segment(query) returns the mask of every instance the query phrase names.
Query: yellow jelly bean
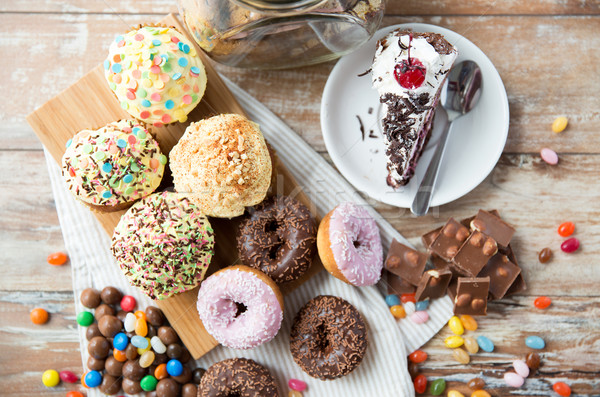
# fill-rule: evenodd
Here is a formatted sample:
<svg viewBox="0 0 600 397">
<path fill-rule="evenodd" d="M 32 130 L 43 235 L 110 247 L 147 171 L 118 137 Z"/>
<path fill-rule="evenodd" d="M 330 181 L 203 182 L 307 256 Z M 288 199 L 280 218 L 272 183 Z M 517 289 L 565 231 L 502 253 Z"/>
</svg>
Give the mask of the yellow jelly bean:
<svg viewBox="0 0 600 397">
<path fill-rule="evenodd" d="M 471 394 L 471 397 L 491 397 L 491 395 L 487 392 L 483 390 L 477 390 Z"/>
<path fill-rule="evenodd" d="M 476 321 L 472 316 L 468 315 L 462 315 L 461 314 L 460 319 L 465 330 L 473 331 L 477 330 L 478 326 L 477 322 Z"/>
<path fill-rule="evenodd" d="M 445 342 L 446 347 L 451 348 L 455 348 L 459 347 L 463 345 L 464 341 L 462 337 L 457 335 L 453 335 L 455 336 L 446 337 Z"/>
<path fill-rule="evenodd" d="M 43 373 L 42 377 L 42 381 L 45 387 L 54 387 L 58 385 L 60 381 L 59 373 L 55 370 L 47 370 Z"/>
<path fill-rule="evenodd" d="M 288 394 L 288 397 L 301 397 L 304 395 L 301 392 L 293 390 L 290 390 Z"/>
<path fill-rule="evenodd" d="M 462 335 L 464 332 L 464 328 L 462 323 L 458 316 L 452 316 L 448 322 L 448 325 L 451 331 L 456 335 Z"/>
<path fill-rule="evenodd" d="M 472 354 L 476 354 L 479 350 L 479 346 L 475 338 L 471 337 L 465 337 L 464 340 L 464 345 L 469 353 Z"/>
<path fill-rule="evenodd" d="M 143 337 L 147 336 L 148 330 L 147 324 L 145 319 L 140 317 L 136 319 L 135 326 L 135 334 Z"/>
<path fill-rule="evenodd" d="M 568 121 L 567 117 L 561 116 L 555 119 L 552 124 L 552 131 L 555 133 L 559 133 L 565 130 L 568 124 Z"/>
<path fill-rule="evenodd" d="M 149 338 L 146 338 L 148 342 L 147 347 L 143 349 L 141 348 L 137 348 L 137 351 L 140 356 L 144 354 L 145 352 L 149 351 L 152 347 Z"/>
<path fill-rule="evenodd" d="M 404 307 L 401 305 L 395 305 L 391 307 L 390 306 L 390 311 L 394 317 L 399 319 L 404 318 L 406 317 L 406 313 Z"/>
<path fill-rule="evenodd" d="M 458 362 L 462 364 L 468 364 L 470 361 L 470 357 L 468 353 L 464 350 L 460 348 L 457 348 L 453 350 L 453 358 Z"/>
<path fill-rule="evenodd" d="M 447 397 L 466 397 L 463 394 L 458 391 L 454 390 L 449 390 L 447 394 Z"/>
<path fill-rule="evenodd" d="M 155 358 L 155 356 L 154 352 L 150 351 L 146 351 L 146 352 L 142 354 L 139 360 L 139 365 L 143 368 L 148 368 L 153 362 Z"/>
</svg>

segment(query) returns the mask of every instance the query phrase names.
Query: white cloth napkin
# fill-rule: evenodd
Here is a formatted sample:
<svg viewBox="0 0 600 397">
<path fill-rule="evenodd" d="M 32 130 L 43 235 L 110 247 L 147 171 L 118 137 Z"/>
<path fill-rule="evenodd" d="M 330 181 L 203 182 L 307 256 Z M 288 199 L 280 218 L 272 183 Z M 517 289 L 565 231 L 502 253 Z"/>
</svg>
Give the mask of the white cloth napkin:
<svg viewBox="0 0 600 397">
<path fill-rule="evenodd" d="M 407 354 L 419 347 L 436 334 L 453 313 L 450 298 L 435 300 L 428 309 L 430 320 L 419 326 L 408 319 L 396 320 L 390 314 L 381 292 L 375 287 L 353 288 L 322 271 L 285 298 L 285 310 L 282 328 L 274 340 L 253 350 L 234 350 L 219 346 L 197 361 L 197 365 L 207 368 L 213 363 L 226 358 L 237 357 L 251 358 L 267 367 L 277 379 L 282 394 L 287 395 L 287 379 L 297 378 L 308 382 L 307 396 L 341 396 L 345 395 L 414 396 L 414 389 L 407 371 Z M 332 381 L 322 381 L 309 377 L 295 364 L 289 351 L 289 333 L 294 316 L 304 303 L 319 294 L 328 294 L 342 297 L 354 305 L 364 317 L 368 326 L 369 345 L 363 363 L 348 376 Z M 252 119 L 259 124 L 264 135 L 314 204 L 317 211 L 323 216 L 341 201 L 352 201 L 367 208 L 379 224 L 383 244 L 386 249 L 394 238 L 406 243 L 405 239 L 358 194 L 327 162 L 284 123 L 255 99 L 231 82 L 225 79 L 229 87 Z M 110 253 L 110 239 L 89 210 L 75 200 L 67 190 L 60 174 L 60 168 L 47 153 L 47 164 L 60 222 L 72 269 L 75 303 L 77 312 L 85 310 L 79 300 L 82 290 L 89 287 L 100 289 L 110 284 L 137 299 L 139 308 L 144 308 L 153 302 L 126 282 Z M 85 328 L 78 327 L 84 369 L 88 358 Z M 88 396 L 102 395 L 97 388 L 88 391 Z"/>
</svg>

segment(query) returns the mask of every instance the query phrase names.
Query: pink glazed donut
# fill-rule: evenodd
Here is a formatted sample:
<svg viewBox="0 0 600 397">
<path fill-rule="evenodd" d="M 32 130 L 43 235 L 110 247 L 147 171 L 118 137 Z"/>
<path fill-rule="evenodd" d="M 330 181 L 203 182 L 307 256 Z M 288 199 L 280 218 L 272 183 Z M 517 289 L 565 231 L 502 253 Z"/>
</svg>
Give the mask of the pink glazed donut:
<svg viewBox="0 0 600 397">
<path fill-rule="evenodd" d="M 208 332 L 221 344 L 228 347 L 238 349 L 247 349 L 256 347 L 273 339 L 279 330 L 283 319 L 283 297 L 275 282 L 259 270 L 240 265 L 225 268 L 208 277 L 201 285 L 198 296 L 197 307 L 200 319 Z"/>
<path fill-rule="evenodd" d="M 378 228 L 375 221 L 370 215 L 367 210 L 353 203 L 347 202 L 339 205 L 326 215 L 320 223 L 317 236 L 317 244 L 319 255 L 325 268 L 335 277 L 349 284 L 356 286 L 367 286 L 376 284 L 380 278 L 383 266 L 383 251 Z"/>
</svg>

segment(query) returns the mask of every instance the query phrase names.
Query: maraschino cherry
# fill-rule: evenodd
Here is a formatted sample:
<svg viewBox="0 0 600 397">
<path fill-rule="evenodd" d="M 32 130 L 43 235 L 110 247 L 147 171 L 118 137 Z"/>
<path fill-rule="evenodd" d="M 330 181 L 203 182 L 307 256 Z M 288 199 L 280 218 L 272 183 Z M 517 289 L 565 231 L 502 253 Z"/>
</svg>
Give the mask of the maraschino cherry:
<svg viewBox="0 0 600 397">
<path fill-rule="evenodd" d="M 397 81 L 403 88 L 410 89 L 414 89 L 419 87 L 425 82 L 426 69 L 422 63 L 416 58 L 410 56 L 410 51 L 413 37 L 411 33 L 409 40 L 408 48 L 404 47 L 400 42 L 402 48 L 408 51 L 408 60 L 403 60 L 395 66 L 394 75 Z"/>
</svg>

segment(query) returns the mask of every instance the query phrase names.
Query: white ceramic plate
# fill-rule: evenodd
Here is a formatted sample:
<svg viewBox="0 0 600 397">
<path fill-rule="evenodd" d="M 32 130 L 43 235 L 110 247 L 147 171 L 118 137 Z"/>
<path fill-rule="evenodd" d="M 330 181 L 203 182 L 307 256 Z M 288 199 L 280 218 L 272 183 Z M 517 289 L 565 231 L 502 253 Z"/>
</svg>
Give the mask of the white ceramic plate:
<svg viewBox="0 0 600 397">
<path fill-rule="evenodd" d="M 476 107 L 470 112 L 454 122 L 439 174 L 431 205 L 436 206 L 448 203 L 463 196 L 480 184 L 493 169 L 502 152 L 507 138 L 509 123 L 509 110 L 506 92 L 500 76 L 489 58 L 473 43 L 459 34 L 439 26 L 417 23 L 408 23 L 384 28 L 378 31 L 370 41 L 356 51 L 340 59 L 333 69 L 326 83 L 321 104 L 321 125 L 326 147 L 335 165 L 347 180 L 358 190 L 375 199 L 394 206 L 409 208 L 433 154 L 442 128 L 435 128 L 418 164 L 414 175 L 408 184 L 395 190 L 386 184 L 387 177 L 385 148 L 381 127 L 382 109 L 377 91 L 371 87 L 371 74 L 359 76 L 370 69 L 376 47 L 376 42 L 391 31 L 398 28 L 409 28 L 418 32 L 433 32 L 441 34 L 458 49 L 459 54 L 455 64 L 465 60 L 472 60 L 478 63 L 482 71 L 483 83 L 482 95 Z M 360 121 L 364 125 L 365 139 L 361 136 Z"/>
</svg>

